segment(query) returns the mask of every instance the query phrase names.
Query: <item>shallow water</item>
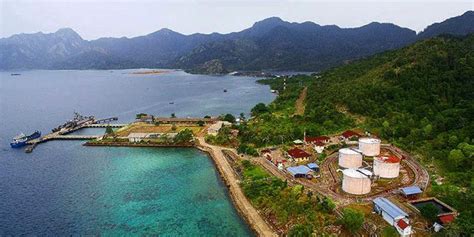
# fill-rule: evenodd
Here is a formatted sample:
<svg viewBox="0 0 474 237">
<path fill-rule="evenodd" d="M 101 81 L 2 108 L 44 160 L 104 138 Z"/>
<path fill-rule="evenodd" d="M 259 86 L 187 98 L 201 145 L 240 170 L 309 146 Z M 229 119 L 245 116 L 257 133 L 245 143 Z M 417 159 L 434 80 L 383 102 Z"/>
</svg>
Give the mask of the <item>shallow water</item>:
<svg viewBox="0 0 474 237">
<path fill-rule="evenodd" d="M 253 105 L 259 102 L 269 102 L 274 98 L 268 87 L 256 84 L 254 78 L 240 77 L 221 77 L 190 75 L 180 71 L 159 75 L 131 75 L 129 70 L 112 71 L 23 71 L 21 76 L 12 77 L 9 72 L 0 72 L 0 236 L 28 234 L 45 235 L 95 234 L 110 235 L 210 236 L 243 236 L 252 235 L 248 227 L 237 214 L 210 158 L 196 149 L 83 147 L 79 141 L 54 141 L 39 145 L 30 155 L 21 150 L 9 148 L 10 139 L 20 131 L 27 133 L 37 129 L 46 134 L 53 127 L 71 118 L 73 111 L 98 117 L 119 116 L 119 122 L 133 121 L 136 113 L 144 112 L 168 117 L 172 112 L 179 116 L 199 116 L 232 113 L 248 112 Z M 88 129 L 78 132 L 84 134 L 103 133 L 105 129 Z"/>
</svg>

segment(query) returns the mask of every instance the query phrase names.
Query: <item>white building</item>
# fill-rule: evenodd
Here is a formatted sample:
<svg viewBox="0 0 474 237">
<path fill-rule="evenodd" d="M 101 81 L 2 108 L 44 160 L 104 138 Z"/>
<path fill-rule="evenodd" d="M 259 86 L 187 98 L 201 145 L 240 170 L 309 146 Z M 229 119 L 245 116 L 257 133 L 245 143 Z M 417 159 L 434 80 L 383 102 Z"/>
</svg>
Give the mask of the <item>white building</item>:
<svg viewBox="0 0 474 237">
<path fill-rule="evenodd" d="M 127 137 L 130 143 L 131 142 L 141 142 L 141 141 L 149 136 L 149 133 L 130 133 Z"/>
<path fill-rule="evenodd" d="M 387 199 L 382 197 L 378 197 L 373 200 L 374 206 L 374 211 L 382 216 L 384 220 L 388 222 L 390 225 L 394 226 L 399 233 L 402 237 L 408 236 L 412 233 L 411 228 L 408 217 L 408 214 L 406 213 L 393 203 Z"/>
</svg>

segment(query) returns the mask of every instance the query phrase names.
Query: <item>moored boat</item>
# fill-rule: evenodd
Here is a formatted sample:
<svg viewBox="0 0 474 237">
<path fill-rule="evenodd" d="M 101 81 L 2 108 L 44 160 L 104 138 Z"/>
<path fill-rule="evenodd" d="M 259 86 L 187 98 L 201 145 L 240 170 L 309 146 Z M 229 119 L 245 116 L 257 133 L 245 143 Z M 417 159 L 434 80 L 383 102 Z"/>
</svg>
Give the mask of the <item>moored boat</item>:
<svg viewBox="0 0 474 237">
<path fill-rule="evenodd" d="M 17 148 L 22 147 L 26 145 L 28 141 L 38 138 L 41 136 L 41 132 L 37 131 L 36 131 L 30 135 L 26 135 L 22 133 L 21 133 L 12 139 L 14 140 L 9 145 L 13 148 Z"/>
</svg>

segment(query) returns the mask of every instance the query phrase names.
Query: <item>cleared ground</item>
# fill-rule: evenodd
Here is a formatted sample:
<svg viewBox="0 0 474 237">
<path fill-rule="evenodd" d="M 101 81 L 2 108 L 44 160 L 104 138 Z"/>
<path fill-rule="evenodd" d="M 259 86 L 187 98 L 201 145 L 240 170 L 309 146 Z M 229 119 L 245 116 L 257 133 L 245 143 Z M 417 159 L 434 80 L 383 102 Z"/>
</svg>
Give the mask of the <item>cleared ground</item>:
<svg viewBox="0 0 474 237">
<path fill-rule="evenodd" d="M 115 131 L 115 134 L 119 137 L 125 137 L 129 135 L 131 133 L 173 133 L 178 132 L 185 129 L 189 129 L 193 131 L 194 134 L 197 134 L 201 132 L 201 131 L 205 128 L 197 125 L 187 125 L 189 124 L 183 125 L 179 124 L 175 125 L 176 129 L 177 130 L 173 130 L 173 125 L 169 124 L 165 124 L 157 125 L 139 122 L 137 123 L 133 123 L 125 127 L 119 129 Z"/>
</svg>

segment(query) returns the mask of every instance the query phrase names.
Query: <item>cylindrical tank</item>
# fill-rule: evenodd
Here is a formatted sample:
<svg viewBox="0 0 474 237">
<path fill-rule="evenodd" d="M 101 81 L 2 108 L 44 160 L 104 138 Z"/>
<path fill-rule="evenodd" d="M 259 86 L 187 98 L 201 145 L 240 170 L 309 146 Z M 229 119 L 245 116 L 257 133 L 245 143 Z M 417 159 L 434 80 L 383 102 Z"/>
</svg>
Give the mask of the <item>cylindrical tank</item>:
<svg viewBox="0 0 474 237">
<path fill-rule="evenodd" d="M 365 175 L 361 172 L 360 172 L 355 169 L 346 169 L 343 171 L 342 190 L 345 192 L 352 194 L 360 195 L 369 193 L 371 190 L 371 180 Z"/>
<path fill-rule="evenodd" d="M 340 167 L 347 168 L 358 168 L 362 166 L 362 155 L 358 152 L 352 149 L 348 148 L 343 148 L 339 150 L 338 159 L 338 163 Z"/>
<path fill-rule="evenodd" d="M 395 156 L 380 156 L 374 158 L 373 169 L 375 175 L 377 175 L 382 178 L 395 178 L 399 176 L 400 166 L 400 158 L 399 158 Z"/>
<path fill-rule="evenodd" d="M 376 156 L 380 154 L 380 150 L 381 140 L 376 138 L 360 138 L 359 141 L 359 150 L 366 156 Z"/>
</svg>

